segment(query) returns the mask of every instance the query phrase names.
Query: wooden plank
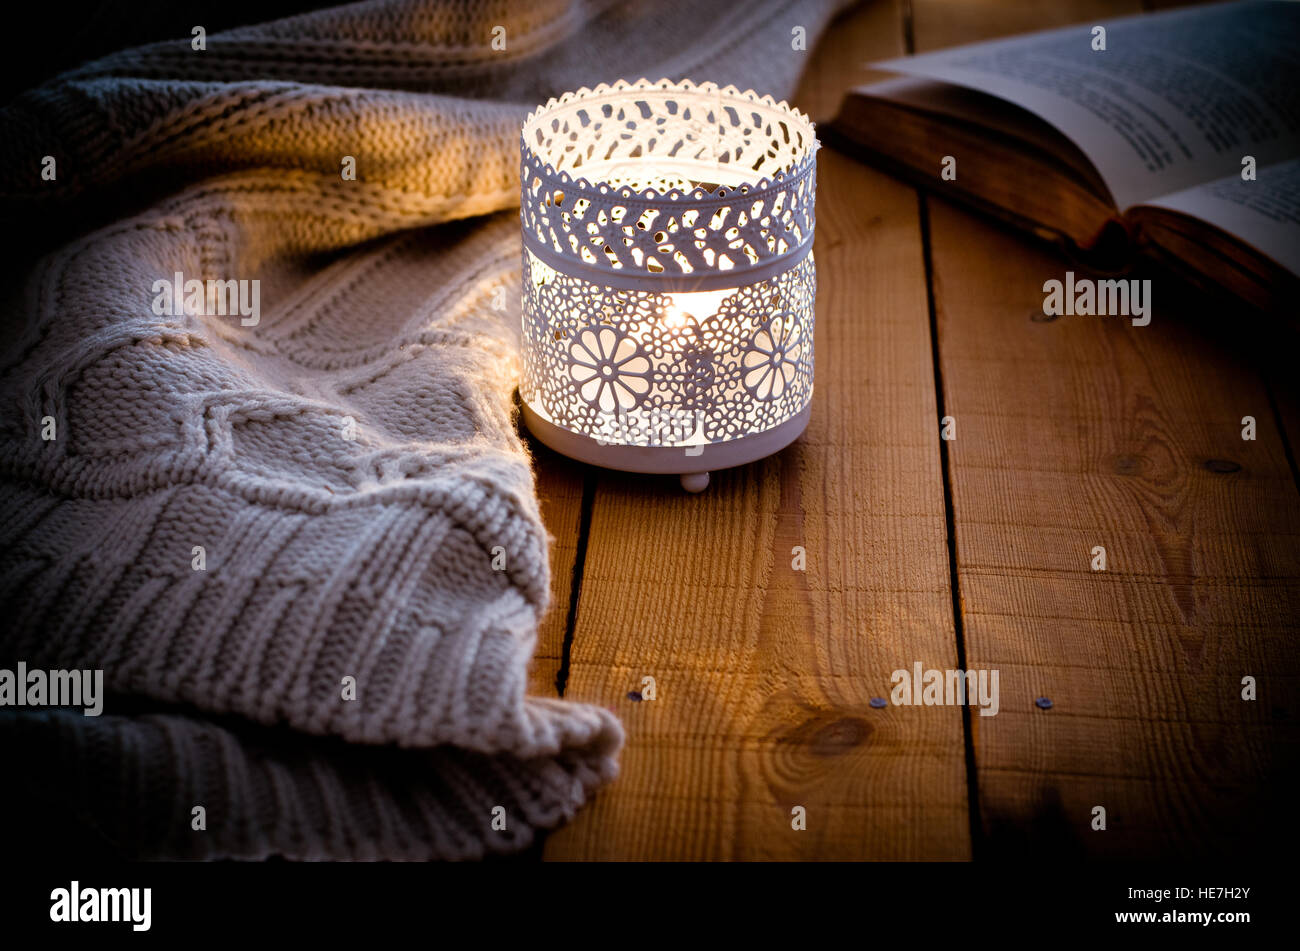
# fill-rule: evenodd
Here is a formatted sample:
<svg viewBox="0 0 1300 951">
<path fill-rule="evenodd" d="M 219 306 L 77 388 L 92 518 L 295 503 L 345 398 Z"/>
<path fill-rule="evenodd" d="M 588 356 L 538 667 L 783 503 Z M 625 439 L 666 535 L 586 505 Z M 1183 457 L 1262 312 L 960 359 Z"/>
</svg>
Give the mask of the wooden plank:
<svg viewBox="0 0 1300 951">
<path fill-rule="evenodd" d="M 578 556 L 585 470 L 580 465 L 553 452 L 529 436 L 528 445 L 533 454 L 537 488 L 543 521 L 551 538 L 549 553 L 552 602 L 539 627 L 538 638 L 529 674 L 529 694 L 558 697 L 557 678 L 562 666 L 565 640 L 570 611 L 575 563 Z"/>
<path fill-rule="evenodd" d="M 1168 276 L 1155 278 L 1153 323 L 1139 328 L 1122 318 L 1072 317 L 1042 320 L 1043 283 L 1072 267 L 1055 253 L 935 200 L 930 227 L 945 409 L 958 423 L 950 459 L 964 633 L 969 667 L 1001 669 L 1002 711 L 995 718 L 974 718 L 982 828 L 993 855 L 1033 850 L 1130 857 L 1230 854 L 1269 842 L 1294 821 L 1279 801 L 1300 744 L 1293 716 L 1300 693 L 1300 669 L 1294 647 L 1300 609 L 1300 499 L 1260 376 L 1247 357 L 1215 338 L 1212 323 L 1189 321 L 1198 300 Z M 1245 674 L 1259 678 L 1260 701 L 1239 699 Z M 1250 413 L 1259 419 L 1258 439 L 1242 440 L 1240 418 Z M 1108 809 L 1107 833 L 1089 827 L 1096 804 Z M 1107 571 L 1091 571 L 1092 548 L 1107 548 Z M 1034 706 L 1039 695 L 1056 702 L 1049 711 Z"/>
<path fill-rule="evenodd" d="M 955 657 L 923 260 L 915 192 L 828 149 L 819 158 L 817 381 L 811 425 L 799 443 L 765 462 L 718 474 L 703 496 L 687 497 L 668 479 L 599 477 L 566 696 L 617 708 L 629 733 L 620 778 L 569 826 L 548 838 L 546 858 L 695 859 L 967 858 L 970 851 L 961 714 L 955 708 L 870 707 L 872 696 L 889 696 L 891 671 L 919 659 L 928 666 L 953 667 Z M 874 27 L 879 8 L 863 8 L 856 19 L 827 31 L 827 44 L 844 44 L 820 62 L 841 63 L 840 90 L 857 81 L 856 63 L 901 52 L 900 23 L 888 38 Z M 656 678 L 657 699 L 638 702 L 629 698 L 647 675 Z M 823 76 L 809 110 L 839 102 Z M 807 831 L 791 829 L 794 806 L 807 809 Z M 807 570 L 792 570 L 792 548 L 806 547 Z"/>
<path fill-rule="evenodd" d="M 580 521 L 584 468 L 554 453 L 526 434 L 522 428 L 534 457 L 536 482 L 544 522 L 553 539 L 551 548 L 552 604 L 541 624 L 530 676 L 530 693 L 556 696 L 555 680 L 561 666 Z M 901 48 L 881 46 L 881 37 L 897 38 L 901 33 L 904 0 L 885 0 L 845 11 L 830 24 L 821 43 L 814 50 L 805 52 L 809 65 L 795 98 L 799 108 L 819 122 L 833 117 L 847 88 L 889 75 L 864 68 L 868 59 L 900 54 Z M 879 48 L 883 52 L 868 54 L 870 50 Z"/>
<path fill-rule="evenodd" d="M 809 60 L 794 100 L 798 107 L 817 123 L 828 122 L 837 113 L 846 90 L 894 75 L 870 69 L 866 65 L 869 61 L 902 54 L 906 51 L 901 44 L 906 5 L 905 0 L 884 0 L 880 2 L 861 3 L 845 11 L 829 25 L 816 48 L 805 53 Z"/>
<path fill-rule="evenodd" d="M 810 430 L 797 445 L 762 463 L 718 474 L 703 496 L 689 498 L 667 479 L 599 478 L 566 696 L 616 707 L 629 731 L 621 778 L 571 825 L 548 839 L 547 858 L 697 859 L 820 858 L 963 858 L 969 854 L 962 717 L 956 708 L 870 708 L 871 696 L 888 696 L 890 671 L 920 660 L 928 666 L 956 666 L 922 261 L 914 193 L 828 150 L 822 153 L 818 187 L 838 198 L 819 206 L 817 258 L 823 271 L 817 325 L 818 381 Z M 656 678 L 657 700 L 631 701 L 646 675 Z M 808 831 L 791 831 L 791 808 L 807 809 Z M 794 545 L 807 548 L 807 571 L 790 570 Z"/>
<path fill-rule="evenodd" d="M 1142 11 L 1140 0 L 997 0 L 910 0 L 912 31 L 916 52 L 922 52 L 989 39 L 1016 33 L 1062 27 L 1091 20 L 1097 23 Z"/>
<path fill-rule="evenodd" d="M 994 719 L 974 718 L 981 825 L 993 855 L 1023 852 L 1139 856 L 1219 853 L 1278 837 L 1278 781 L 1294 767 L 1297 736 L 1289 721 L 1300 685 L 1294 651 L 1300 557 L 1300 508 L 1281 433 L 1256 369 L 1259 352 L 1215 337 L 1212 315 L 1170 277 L 1157 278 L 1156 315 L 1150 328 L 1095 317 L 1042 321 L 1042 282 L 1063 275 L 1067 261 L 954 209 L 935 203 L 931 235 L 945 409 L 959 421 L 950 461 L 966 654 L 971 667 L 1000 667 L 1003 711 Z M 1135 12 L 1136 4 L 1100 2 L 1000 5 L 914 0 L 915 47 L 922 51 L 991 36 Z M 1240 679 L 1248 673 L 1267 683 L 1268 697 L 1251 704 L 1240 699 Z M 1109 809 L 1108 835 L 1090 829 L 1094 805 Z M 1241 440 L 1241 416 L 1257 417 L 1258 440 Z M 1091 571 L 1092 547 L 1107 547 L 1107 572 Z M 1056 701 L 1050 712 L 1033 705 L 1039 695 Z"/>
</svg>

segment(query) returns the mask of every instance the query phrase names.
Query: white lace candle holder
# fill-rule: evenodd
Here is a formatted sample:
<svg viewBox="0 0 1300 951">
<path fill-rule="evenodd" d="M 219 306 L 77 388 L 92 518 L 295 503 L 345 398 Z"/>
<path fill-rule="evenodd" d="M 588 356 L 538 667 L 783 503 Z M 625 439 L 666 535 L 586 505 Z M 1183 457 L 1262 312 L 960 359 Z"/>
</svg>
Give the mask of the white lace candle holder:
<svg viewBox="0 0 1300 951">
<path fill-rule="evenodd" d="M 539 440 L 564 455 L 615 470 L 678 474 L 688 492 L 705 488 L 709 471 L 748 463 L 781 450 L 800 435 L 808 422 L 813 383 L 815 136 L 813 123 L 787 104 L 729 87 L 643 80 L 569 93 L 535 111 L 523 126 L 521 171 L 523 376 L 520 390 L 525 424 Z"/>
</svg>

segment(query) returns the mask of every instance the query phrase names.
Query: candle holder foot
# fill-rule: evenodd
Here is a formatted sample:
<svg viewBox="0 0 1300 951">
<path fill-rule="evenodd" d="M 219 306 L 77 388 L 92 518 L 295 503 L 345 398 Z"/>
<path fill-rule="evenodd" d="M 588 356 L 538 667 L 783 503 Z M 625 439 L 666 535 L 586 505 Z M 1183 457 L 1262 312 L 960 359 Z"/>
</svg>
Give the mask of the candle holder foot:
<svg viewBox="0 0 1300 951">
<path fill-rule="evenodd" d="M 680 480 L 682 488 L 687 492 L 692 494 L 701 492 L 708 486 L 710 479 L 710 475 L 708 471 L 704 472 L 689 473 L 680 475 Z"/>
</svg>

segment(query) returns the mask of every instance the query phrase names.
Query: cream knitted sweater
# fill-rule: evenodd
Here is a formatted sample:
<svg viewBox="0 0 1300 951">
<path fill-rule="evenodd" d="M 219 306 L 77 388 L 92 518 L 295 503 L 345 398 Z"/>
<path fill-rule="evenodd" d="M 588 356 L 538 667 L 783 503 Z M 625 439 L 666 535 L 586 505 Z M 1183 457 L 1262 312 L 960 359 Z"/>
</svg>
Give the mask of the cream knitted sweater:
<svg viewBox="0 0 1300 951">
<path fill-rule="evenodd" d="M 790 48 L 794 26 L 814 38 L 833 13 L 833 0 L 724 4 L 669 0 L 633 4 L 374 0 L 208 37 L 203 51 L 186 39 L 116 53 L 23 96 L 0 115 L 0 187 L 8 213 L 63 236 L 61 249 L 43 259 L 9 318 L 0 376 L 0 668 L 101 669 L 110 695 L 99 718 L 64 709 L 0 708 L 0 737 L 28 793 L 133 857 L 463 858 L 527 847 L 536 831 L 568 819 L 615 770 L 622 728 L 605 708 L 525 695 L 527 667 L 549 595 L 547 547 L 526 452 L 513 423 L 518 307 L 518 131 L 528 107 L 570 88 L 623 77 L 710 79 L 787 97 L 808 54 Z M 159 283 L 182 278 L 258 281 L 260 311 L 249 317 L 157 312 Z"/>
</svg>

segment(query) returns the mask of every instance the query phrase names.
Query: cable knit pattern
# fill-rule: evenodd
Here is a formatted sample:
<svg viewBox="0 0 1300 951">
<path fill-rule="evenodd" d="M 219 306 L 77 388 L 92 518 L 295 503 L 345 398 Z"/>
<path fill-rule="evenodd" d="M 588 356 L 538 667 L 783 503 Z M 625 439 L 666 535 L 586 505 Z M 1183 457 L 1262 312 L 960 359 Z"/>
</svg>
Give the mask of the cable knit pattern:
<svg viewBox="0 0 1300 951">
<path fill-rule="evenodd" d="M 0 709 L 0 735 L 24 764 L 27 788 L 131 857 L 355 859 L 471 858 L 528 847 L 536 831 L 566 821 L 615 770 L 623 731 L 608 710 L 524 693 L 539 619 L 549 606 L 548 543 L 512 410 L 518 371 L 518 134 L 528 108 L 569 88 L 620 78 L 693 76 L 788 97 L 806 55 L 789 49 L 794 25 L 815 36 L 835 11 L 831 0 L 751 3 L 740 17 L 696 0 L 647 3 L 374 0 L 212 36 L 201 53 L 182 40 L 123 51 L 22 96 L 0 115 L 0 196 L 15 217 L 61 232 L 64 243 L 42 261 L 9 319 L 0 376 L 0 667 L 103 669 L 110 695 L 101 718 L 66 710 Z M 260 280 L 261 319 L 153 313 L 154 284 L 179 272 L 189 279 Z M 41 156 L 57 158 L 57 180 L 40 180 Z M 192 806 L 206 807 L 207 831 L 191 830 Z M 495 25 L 506 27 L 506 51 L 490 48 Z M 356 158 L 357 180 L 339 175 L 344 155 Z M 506 808 L 506 830 L 492 829 L 493 807 Z M 342 699 L 343 678 L 356 678 L 356 699 Z"/>
</svg>

